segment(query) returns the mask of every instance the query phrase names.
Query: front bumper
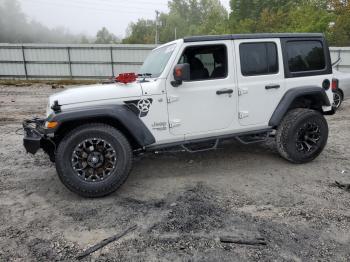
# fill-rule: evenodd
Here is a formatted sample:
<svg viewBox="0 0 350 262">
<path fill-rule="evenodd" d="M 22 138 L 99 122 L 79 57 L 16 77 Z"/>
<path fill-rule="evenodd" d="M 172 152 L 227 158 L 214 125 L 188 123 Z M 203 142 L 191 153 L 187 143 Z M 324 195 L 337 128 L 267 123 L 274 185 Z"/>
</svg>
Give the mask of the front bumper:
<svg viewBox="0 0 350 262">
<path fill-rule="evenodd" d="M 37 152 L 42 146 L 43 141 L 45 137 L 45 130 L 44 132 L 45 124 L 45 119 L 41 119 L 35 118 L 31 120 L 24 120 L 23 122 L 24 136 L 23 140 L 23 144 L 27 152 L 27 153 L 36 154 Z"/>
</svg>

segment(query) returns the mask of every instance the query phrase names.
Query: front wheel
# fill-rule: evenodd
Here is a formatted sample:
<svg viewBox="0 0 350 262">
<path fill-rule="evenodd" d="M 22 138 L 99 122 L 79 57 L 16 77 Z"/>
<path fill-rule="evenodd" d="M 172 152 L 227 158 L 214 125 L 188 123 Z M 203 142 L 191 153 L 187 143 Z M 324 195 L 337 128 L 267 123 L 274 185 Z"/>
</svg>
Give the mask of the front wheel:
<svg viewBox="0 0 350 262">
<path fill-rule="evenodd" d="M 310 162 L 320 155 L 327 143 L 328 137 L 328 125 L 326 120 L 320 112 L 313 110 L 300 108 L 289 111 L 278 128 L 276 135 L 277 148 L 281 156 L 291 162 L 299 164 Z"/>
<path fill-rule="evenodd" d="M 128 141 L 122 133 L 110 126 L 102 124 L 87 124 L 73 130 L 62 140 L 58 147 L 56 157 L 56 168 L 60 179 L 67 188 L 73 192 L 85 197 L 102 197 L 110 194 L 118 189 L 125 181 L 131 169 L 132 161 L 132 150 Z"/>
</svg>

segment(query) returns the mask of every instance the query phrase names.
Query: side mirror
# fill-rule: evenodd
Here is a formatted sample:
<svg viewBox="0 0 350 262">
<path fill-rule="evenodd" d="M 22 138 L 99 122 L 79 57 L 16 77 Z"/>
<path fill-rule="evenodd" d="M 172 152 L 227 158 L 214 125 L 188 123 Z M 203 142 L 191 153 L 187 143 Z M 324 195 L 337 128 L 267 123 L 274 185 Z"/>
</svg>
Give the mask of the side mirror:
<svg viewBox="0 0 350 262">
<path fill-rule="evenodd" d="M 190 65 L 187 63 L 183 63 L 185 64 L 179 64 L 175 66 L 173 74 L 174 76 L 174 81 L 171 82 L 172 86 L 177 87 L 181 85 L 183 81 L 189 81 L 190 79 Z"/>
</svg>

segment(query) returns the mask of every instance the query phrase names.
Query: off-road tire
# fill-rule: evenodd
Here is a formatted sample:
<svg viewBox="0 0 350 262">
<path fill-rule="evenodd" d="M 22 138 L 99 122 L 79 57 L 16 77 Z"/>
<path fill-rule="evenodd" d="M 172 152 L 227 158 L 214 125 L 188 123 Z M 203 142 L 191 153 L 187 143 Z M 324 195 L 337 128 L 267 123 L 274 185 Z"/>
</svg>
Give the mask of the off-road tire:
<svg viewBox="0 0 350 262">
<path fill-rule="evenodd" d="M 91 198 L 104 197 L 116 191 L 126 180 L 131 170 L 133 156 L 131 147 L 128 141 L 123 134 L 113 127 L 103 124 L 96 123 L 94 124 L 88 124 L 78 127 L 67 134 L 60 143 L 57 150 L 55 162 L 56 162 L 56 169 L 60 179 L 67 188 L 73 192 L 81 196 Z M 99 138 L 109 143 L 115 151 L 117 155 L 117 163 L 115 168 L 105 180 L 96 182 L 87 182 L 78 177 L 73 168 L 71 161 L 72 155 L 77 145 L 87 139 L 91 139 L 92 138 Z"/>
<path fill-rule="evenodd" d="M 341 91 L 340 90 L 337 90 L 333 91 L 334 95 L 333 93 L 334 97 L 334 106 L 337 108 L 335 109 L 339 109 L 341 107 L 343 100 L 343 95 Z M 338 101 L 336 104 L 336 100 Z"/>
<path fill-rule="evenodd" d="M 299 108 L 298 109 L 294 109 L 288 112 L 286 116 L 285 116 L 277 130 L 276 137 L 276 142 L 278 151 L 282 157 L 289 161 L 293 163 L 300 164 L 306 163 L 311 161 L 318 157 L 325 147 L 327 143 L 328 137 L 328 125 L 326 120 L 320 112 L 314 110 Z M 311 123 L 317 126 L 319 130 L 319 134 L 320 138 L 312 151 L 308 152 L 300 152 L 297 144 L 300 139 L 298 135 L 306 124 Z"/>
</svg>

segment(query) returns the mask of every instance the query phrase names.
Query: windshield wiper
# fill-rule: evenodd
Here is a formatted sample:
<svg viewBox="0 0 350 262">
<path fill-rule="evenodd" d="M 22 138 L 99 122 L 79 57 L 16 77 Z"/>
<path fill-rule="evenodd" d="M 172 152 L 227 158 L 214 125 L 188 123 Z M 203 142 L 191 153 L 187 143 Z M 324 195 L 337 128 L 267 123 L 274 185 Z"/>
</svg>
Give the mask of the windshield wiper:
<svg viewBox="0 0 350 262">
<path fill-rule="evenodd" d="M 152 77 L 153 74 L 151 73 L 141 73 L 137 75 L 140 77 Z"/>
</svg>

